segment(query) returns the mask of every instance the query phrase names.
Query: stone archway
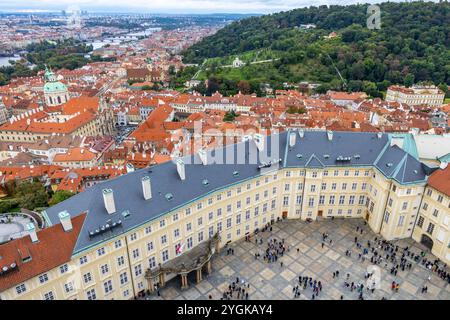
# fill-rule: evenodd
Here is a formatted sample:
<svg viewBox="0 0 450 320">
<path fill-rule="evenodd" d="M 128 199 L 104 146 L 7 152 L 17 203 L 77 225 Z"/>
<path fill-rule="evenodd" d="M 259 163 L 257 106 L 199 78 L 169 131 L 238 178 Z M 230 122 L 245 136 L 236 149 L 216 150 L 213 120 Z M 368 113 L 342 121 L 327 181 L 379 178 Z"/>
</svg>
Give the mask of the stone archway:
<svg viewBox="0 0 450 320">
<path fill-rule="evenodd" d="M 147 269 L 145 276 L 148 283 L 148 290 L 153 293 L 155 281 L 158 278 L 160 287 L 164 286 L 166 282 L 165 276 L 170 273 L 175 274 L 180 276 L 182 290 L 188 288 L 188 274 L 194 270 L 196 273 L 196 282 L 199 283 L 203 278 L 202 272 L 204 268 L 209 275 L 211 272 L 211 259 L 214 254 L 218 252 L 220 237 L 217 232 L 213 237 L 190 250 L 160 266 L 155 270 Z"/>
<path fill-rule="evenodd" d="M 421 239 L 420 243 L 424 245 L 426 247 L 431 251 L 433 247 L 434 243 L 432 239 L 428 235 L 424 234 L 423 233 Z"/>
</svg>

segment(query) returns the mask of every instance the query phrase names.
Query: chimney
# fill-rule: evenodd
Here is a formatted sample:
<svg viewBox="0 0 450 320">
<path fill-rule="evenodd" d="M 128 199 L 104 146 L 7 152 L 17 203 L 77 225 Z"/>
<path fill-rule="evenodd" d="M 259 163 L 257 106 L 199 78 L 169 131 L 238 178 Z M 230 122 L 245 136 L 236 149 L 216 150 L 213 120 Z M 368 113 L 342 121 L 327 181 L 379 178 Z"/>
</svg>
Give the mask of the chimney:
<svg viewBox="0 0 450 320">
<path fill-rule="evenodd" d="M 151 185 L 151 180 L 149 176 L 145 176 L 140 180 L 142 181 L 143 195 L 145 200 L 148 200 L 152 198 Z"/>
<path fill-rule="evenodd" d="M 242 142 L 246 142 L 250 140 L 251 138 L 252 137 L 248 135 L 244 135 L 243 137 L 242 135 Z"/>
<path fill-rule="evenodd" d="M 328 130 L 327 133 L 327 137 L 329 141 L 332 141 L 333 137 L 333 132 L 330 130 Z"/>
<path fill-rule="evenodd" d="M 114 200 L 113 191 L 112 189 L 103 189 L 103 194 L 104 204 L 108 214 L 112 214 L 116 212 L 115 204 Z"/>
<path fill-rule="evenodd" d="M 131 163 L 127 163 L 126 165 L 126 169 L 127 173 L 133 172 L 135 171 L 134 167 Z"/>
<path fill-rule="evenodd" d="M 259 134 L 255 134 L 253 138 L 257 147 L 259 151 L 263 151 L 264 149 L 264 139 L 263 135 Z"/>
<path fill-rule="evenodd" d="M 58 215 L 62 226 L 65 232 L 71 231 L 73 229 L 70 214 L 65 210 L 61 212 L 60 211 Z"/>
<path fill-rule="evenodd" d="M 293 147 L 296 143 L 296 133 L 294 132 L 290 132 L 289 135 L 289 147 Z"/>
<path fill-rule="evenodd" d="M 176 160 L 177 170 L 181 180 L 185 180 L 185 164 L 182 159 L 178 159 Z"/>
<path fill-rule="evenodd" d="M 301 129 L 299 131 L 299 137 L 302 138 L 304 137 L 304 131 L 305 130 Z"/>
<path fill-rule="evenodd" d="M 32 242 L 34 243 L 38 242 L 38 239 L 36 231 L 34 224 L 30 222 L 26 224 L 26 230 L 29 234 Z"/>
<path fill-rule="evenodd" d="M 448 162 L 441 162 L 439 167 L 443 170 L 447 168 L 448 164 Z"/>
<path fill-rule="evenodd" d="M 201 160 L 203 165 L 207 165 L 207 154 L 206 150 L 202 149 L 201 148 L 198 152 L 198 154 Z"/>
</svg>

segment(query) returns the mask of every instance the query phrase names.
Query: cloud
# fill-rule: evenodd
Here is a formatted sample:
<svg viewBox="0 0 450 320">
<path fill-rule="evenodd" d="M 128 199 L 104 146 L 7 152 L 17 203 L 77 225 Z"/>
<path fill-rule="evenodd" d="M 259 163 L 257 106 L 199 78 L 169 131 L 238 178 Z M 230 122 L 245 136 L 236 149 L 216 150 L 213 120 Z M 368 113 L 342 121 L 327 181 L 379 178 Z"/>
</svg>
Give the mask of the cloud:
<svg viewBox="0 0 450 320">
<path fill-rule="evenodd" d="M 150 13 L 195 13 L 218 12 L 241 13 L 267 13 L 288 10 L 313 5 L 348 4 L 362 2 L 357 0 L 144 0 L 122 1 L 124 0 L 60 0 L 56 1 L 52 0 L 0 0 L 0 10 L 23 10 L 27 9 L 40 10 L 63 10 L 73 6 L 79 6 L 82 10 L 95 11 L 145 12 Z M 373 3 L 381 1 L 367 0 L 365 2 Z"/>
</svg>

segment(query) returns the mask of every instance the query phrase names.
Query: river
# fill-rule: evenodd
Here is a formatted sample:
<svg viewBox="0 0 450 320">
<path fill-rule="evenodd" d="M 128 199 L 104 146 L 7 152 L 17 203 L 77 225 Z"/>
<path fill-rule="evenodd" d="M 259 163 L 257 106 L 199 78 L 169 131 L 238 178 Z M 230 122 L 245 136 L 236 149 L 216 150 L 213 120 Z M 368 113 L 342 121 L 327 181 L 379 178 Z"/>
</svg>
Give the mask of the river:
<svg viewBox="0 0 450 320">
<path fill-rule="evenodd" d="M 12 56 L 10 57 L 0 57 L 0 67 L 10 66 L 9 60 L 15 60 L 13 61 L 20 60 L 20 57 L 18 56 Z"/>
</svg>

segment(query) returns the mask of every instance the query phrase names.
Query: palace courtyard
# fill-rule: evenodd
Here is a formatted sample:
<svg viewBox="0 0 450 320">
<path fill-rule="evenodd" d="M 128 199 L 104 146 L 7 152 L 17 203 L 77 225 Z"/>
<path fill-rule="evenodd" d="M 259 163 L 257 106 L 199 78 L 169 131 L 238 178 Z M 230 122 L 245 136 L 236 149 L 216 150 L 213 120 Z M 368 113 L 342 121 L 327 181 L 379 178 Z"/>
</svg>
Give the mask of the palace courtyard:
<svg viewBox="0 0 450 320">
<path fill-rule="evenodd" d="M 362 283 L 366 286 L 365 274 L 371 264 L 369 254 L 363 263 L 357 256 L 362 251 L 356 247 L 354 239 L 357 235 L 359 243 L 366 247 L 368 239 L 373 243 L 376 236 L 362 219 L 337 219 L 323 219 L 309 223 L 298 220 L 286 220 L 274 223 L 272 231 L 259 232 L 256 236 L 252 236 L 249 241 L 241 240 L 227 246 L 212 258 L 212 272 L 209 276 L 204 272 L 202 281 L 197 285 L 194 272 L 188 277 L 189 289 L 181 290 L 179 276 L 171 280 L 159 290 L 160 296 L 155 292 L 145 299 L 221 299 L 230 284 L 238 277 L 240 282 L 244 280 L 249 285 L 249 300 L 270 299 L 280 299 L 285 300 L 294 299 L 293 287 L 297 285 L 299 276 L 307 276 L 321 282 L 323 288 L 316 300 L 339 300 L 342 296 L 344 300 L 358 300 L 359 293 L 344 286 L 344 282 Z M 450 284 L 421 264 L 408 258 L 412 265 L 412 269 L 398 270 L 397 277 L 391 274 L 392 263 L 388 262 L 386 267 L 384 261 L 378 266 L 381 270 L 379 287 L 372 293 L 364 288 L 363 293 L 364 299 L 372 300 L 387 299 L 426 299 L 450 300 Z M 289 249 L 276 262 L 268 263 L 262 259 L 270 237 L 279 241 L 284 240 Z M 408 246 L 416 255 L 426 250 L 426 258 L 432 261 L 436 259 L 425 247 L 411 239 L 405 239 L 391 242 L 401 248 Z M 307 290 L 300 289 L 301 293 L 297 300 L 312 299 L 312 289 L 308 286 Z M 390 290 L 393 280 L 400 284 L 397 292 Z M 328 239 L 322 249 L 322 233 L 328 233 Z M 424 285 L 428 287 L 427 293 L 420 293 Z M 333 279 L 333 273 L 339 270 L 339 277 Z M 229 254 L 228 248 L 234 249 L 234 254 Z M 260 253 L 261 257 L 255 259 L 255 253 Z M 357 227 L 362 228 L 363 233 L 357 232 Z M 347 250 L 351 250 L 351 256 L 346 255 Z M 398 257 L 403 250 L 399 248 Z M 258 243 L 262 237 L 263 243 Z M 351 275 L 347 281 L 347 274 Z M 256 237 L 258 244 L 254 242 Z M 328 243 L 331 238 L 332 244 Z"/>
</svg>

